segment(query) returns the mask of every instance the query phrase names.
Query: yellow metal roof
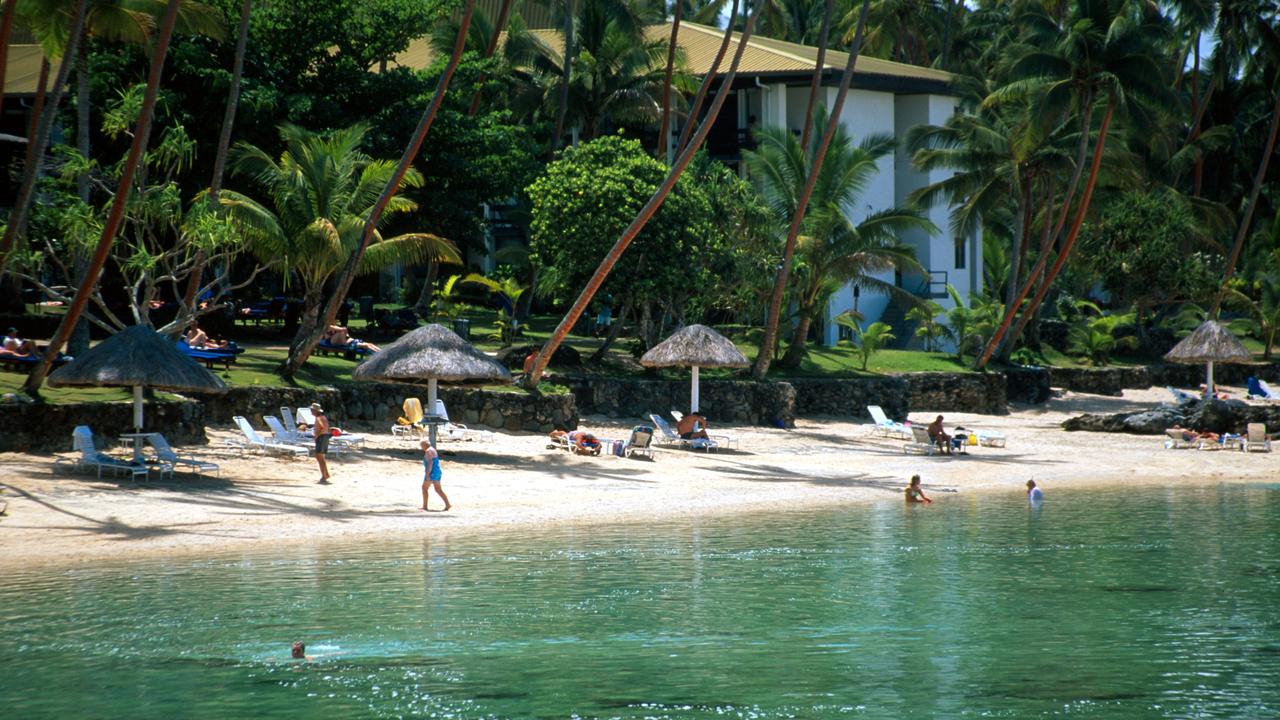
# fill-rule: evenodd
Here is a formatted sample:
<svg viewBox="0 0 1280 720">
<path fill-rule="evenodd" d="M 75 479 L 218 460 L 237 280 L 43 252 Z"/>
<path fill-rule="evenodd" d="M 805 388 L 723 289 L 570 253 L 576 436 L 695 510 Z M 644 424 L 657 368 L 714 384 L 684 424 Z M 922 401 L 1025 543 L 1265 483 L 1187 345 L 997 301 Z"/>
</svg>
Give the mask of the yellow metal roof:
<svg viewBox="0 0 1280 720">
<path fill-rule="evenodd" d="M 8 49 L 7 62 L 5 70 L 5 81 L 4 92 L 6 96 L 15 95 L 34 95 L 37 87 L 42 59 L 42 53 L 39 45 L 11 44 Z M 52 85 L 54 72 L 51 71 L 47 87 Z"/>
<path fill-rule="evenodd" d="M 753 35 L 749 40 L 738 71 L 740 76 L 801 73 L 812 73 L 817 55 L 816 48 Z M 687 68 L 694 75 L 705 75 L 710 69 L 723 37 L 723 30 L 686 22 L 681 24 L 678 43 L 685 55 Z M 864 56 L 859 56 L 855 73 L 860 76 L 871 75 L 910 81 L 926 81 L 932 83 L 950 83 L 952 76 L 944 71 Z M 434 55 L 426 38 L 412 41 L 409 48 L 392 59 L 395 64 L 418 69 L 427 68 Z M 558 52 L 563 52 L 563 40 L 559 31 L 551 29 L 529 31 Z M 837 72 L 842 71 L 848 59 L 848 53 L 829 50 L 824 59 L 825 68 Z M 646 36 L 651 39 L 667 39 L 671 31 L 671 23 L 646 27 Z M 719 72 L 726 71 L 740 39 L 740 33 L 735 33 Z"/>
</svg>

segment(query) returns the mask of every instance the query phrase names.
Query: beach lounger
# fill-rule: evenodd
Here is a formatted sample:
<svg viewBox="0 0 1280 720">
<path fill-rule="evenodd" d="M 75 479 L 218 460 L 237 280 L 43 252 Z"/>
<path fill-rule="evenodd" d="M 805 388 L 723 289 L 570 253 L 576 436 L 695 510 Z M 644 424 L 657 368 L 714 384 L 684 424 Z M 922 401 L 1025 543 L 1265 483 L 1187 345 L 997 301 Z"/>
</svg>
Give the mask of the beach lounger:
<svg viewBox="0 0 1280 720">
<path fill-rule="evenodd" d="M 76 426 L 73 430 L 73 450 L 80 453 L 79 457 L 72 459 L 60 458 L 55 461 L 55 466 L 70 466 L 74 470 L 78 471 L 88 468 L 94 468 L 100 480 L 104 469 L 111 471 L 112 475 L 127 474 L 135 481 L 140 478 L 145 479 L 151 468 L 145 464 L 111 456 L 97 450 L 92 431 L 88 426 Z M 163 473 L 167 469 L 171 472 L 172 466 L 156 466 Z"/>
<path fill-rule="evenodd" d="M 1199 399 L 1194 395 L 1175 388 L 1171 386 L 1167 386 L 1167 390 L 1172 394 L 1175 400 L 1176 404 L 1180 406 L 1194 401 Z"/>
<path fill-rule="evenodd" d="M 1198 434 L 1194 431 L 1181 428 L 1170 428 L 1165 431 L 1167 437 L 1163 444 L 1166 449 L 1182 449 L 1195 448 L 1199 447 L 1200 441 Z"/>
<path fill-rule="evenodd" d="M 220 475 L 220 468 L 216 463 L 200 460 L 191 455 L 181 455 L 176 452 L 161 433 L 151 433 L 146 437 L 147 441 L 155 450 L 154 456 L 156 461 L 169 464 L 175 468 L 181 465 L 187 466 L 196 472 L 198 477 L 210 472 L 216 475 Z"/>
<path fill-rule="evenodd" d="M 728 447 L 736 450 L 738 447 L 738 442 L 737 438 L 725 434 L 707 433 L 707 437 L 714 441 L 718 447 Z M 672 409 L 670 413 L 678 425 L 684 419 L 684 414 L 678 410 Z"/>
<path fill-rule="evenodd" d="M 877 405 L 868 405 L 867 410 L 873 421 L 870 427 L 872 433 L 899 439 L 908 439 L 913 436 L 909 426 L 889 419 L 881 407 Z"/>
<path fill-rule="evenodd" d="M 1271 452 L 1271 443 L 1266 433 L 1266 426 L 1262 423 L 1249 423 L 1246 427 L 1246 436 L 1243 445 L 1243 449 L 1248 452 Z"/>
<path fill-rule="evenodd" d="M 414 437 L 420 436 L 424 428 L 423 424 L 424 414 L 420 398 L 406 398 L 402 404 L 402 410 L 404 414 L 397 419 L 396 424 L 391 427 L 392 434 L 397 436 Z"/>
<path fill-rule="evenodd" d="M 364 443 L 364 435 L 342 432 L 341 434 L 332 436 L 330 448 L 332 452 L 340 452 L 347 448 L 362 448 Z M 298 408 L 297 415 L 287 406 L 282 406 L 280 417 L 286 430 L 295 429 L 299 427 L 300 422 L 305 422 L 300 419 L 305 408 Z M 313 442 L 314 437 L 308 433 L 297 429 L 296 433 L 309 443 Z M 305 412 L 311 423 L 307 425 L 314 424 L 314 417 L 307 408 Z"/>
<path fill-rule="evenodd" d="M 647 425 L 638 425 L 633 428 L 630 437 L 627 441 L 624 452 L 627 457 L 631 457 L 635 455 L 644 455 L 652 459 L 654 458 L 652 446 L 654 435 L 654 428 Z"/>
<path fill-rule="evenodd" d="M 474 430 L 464 425 L 451 422 L 443 400 L 437 398 L 433 415 L 423 419 L 429 424 L 434 420 L 439 426 L 437 433 L 438 438 L 457 441 L 478 439 L 486 441 L 491 441 L 496 437 L 495 433 L 487 430 Z"/>
<path fill-rule="evenodd" d="M 939 450 L 938 446 L 929 435 L 927 429 L 921 426 L 910 426 L 911 440 L 903 444 L 903 451 L 908 454 L 917 453 L 928 455 L 932 455 Z"/>
<path fill-rule="evenodd" d="M 664 444 L 708 451 L 718 448 L 718 444 L 715 440 L 708 438 L 681 438 L 664 418 L 652 412 L 649 416 L 654 425 L 661 433 L 661 439 Z"/>
<path fill-rule="evenodd" d="M 360 360 L 369 355 L 373 354 L 374 351 L 360 347 L 359 341 L 354 340 L 346 344 L 335 344 L 326 340 L 321 340 L 316 347 L 317 354 L 326 356 L 332 354 L 340 355 L 349 360 Z"/>
<path fill-rule="evenodd" d="M 252 426 L 247 419 L 242 416 L 234 416 L 233 420 L 242 434 L 243 438 L 227 442 L 231 445 L 243 449 L 248 449 L 289 456 L 295 456 L 308 453 L 308 449 L 299 445 L 270 442 L 262 438 Z"/>
</svg>

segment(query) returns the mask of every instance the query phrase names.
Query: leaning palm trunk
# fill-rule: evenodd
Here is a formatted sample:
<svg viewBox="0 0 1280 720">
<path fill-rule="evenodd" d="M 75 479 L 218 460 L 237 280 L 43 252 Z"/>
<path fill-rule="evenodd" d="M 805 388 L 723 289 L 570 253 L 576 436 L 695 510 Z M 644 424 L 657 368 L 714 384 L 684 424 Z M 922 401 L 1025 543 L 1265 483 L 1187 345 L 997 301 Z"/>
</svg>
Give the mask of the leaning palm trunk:
<svg viewBox="0 0 1280 720">
<path fill-rule="evenodd" d="M 814 110 L 820 88 L 821 77 L 824 72 L 825 60 L 831 19 L 834 6 L 834 0 L 826 0 L 823 21 L 821 26 L 814 72 L 811 79 L 810 91 L 805 114 L 805 121 L 801 135 L 800 148 L 807 148 L 813 124 Z"/>
<path fill-rule="evenodd" d="M 1232 277 L 1255 211 L 1261 188 L 1267 172 L 1270 158 L 1274 150 L 1280 125 L 1280 70 L 1278 70 L 1275 91 L 1276 100 L 1264 151 L 1252 185 L 1245 211 L 1237 230 L 1232 249 L 1225 270 L 1221 289 L 1217 295 L 1209 315 L 1210 320 L 1217 318 L 1226 288 Z"/>
<path fill-rule="evenodd" d="M 164 64 L 168 51 L 180 0 L 168 0 L 153 54 L 144 99 L 135 128 L 133 139 L 101 237 L 86 273 L 63 319 L 53 337 L 44 356 L 30 374 L 24 386 L 24 392 L 35 397 L 53 362 L 64 345 L 84 309 L 105 263 L 123 216 L 135 176 L 147 147 Z"/>
<path fill-rule="evenodd" d="M 1019 322 L 1010 338 L 1010 344 L 1018 337 L 1037 309 L 1063 267 L 1076 240 L 1088 209 L 1097 180 L 1109 127 L 1113 115 L 1115 100 L 1113 96 L 1108 102 L 1102 121 L 1088 177 L 1072 227 L 1048 273 L 1039 284 L 1036 295 L 1025 309 Z M 1031 286 L 1029 282 L 1024 285 L 1015 304 L 1006 309 L 1001 325 L 988 343 L 976 365 L 979 369 L 985 366 L 1002 340 L 1018 310 L 1017 306 L 1026 298 Z M 1034 279 L 1038 273 L 1034 269 L 1029 278 Z M 1043 261 L 1037 267 L 1042 267 Z"/>
<path fill-rule="evenodd" d="M 485 48 L 484 59 L 492 58 L 496 50 L 500 34 L 507 24 L 513 0 L 502 0 L 497 18 L 493 26 L 490 38 Z M 481 90 L 477 89 L 474 93 L 467 113 L 468 117 L 474 116 L 478 110 L 482 96 Z"/>
<path fill-rule="evenodd" d="M 564 27 L 563 26 L 564 48 L 561 71 L 561 85 L 559 89 L 557 110 L 551 148 L 553 152 L 560 148 L 568 109 L 569 97 L 569 88 L 571 80 L 574 53 L 572 49 L 574 41 L 574 0 L 566 0 Z"/>
<path fill-rule="evenodd" d="M 783 296 L 787 285 L 802 222 L 833 136 L 840 124 L 839 120 L 852 80 L 858 55 L 861 50 L 870 0 L 864 0 L 853 41 L 842 77 L 838 93 L 829 116 L 831 118 L 815 151 L 801 195 L 798 199 L 786 240 L 781 267 L 777 272 L 766 319 L 766 326 L 752 374 L 757 378 L 764 378 L 768 372 L 777 342 Z"/>
<path fill-rule="evenodd" d="M 67 41 L 54 82 L 54 88 L 40 117 L 34 137 L 30 138 L 28 149 L 29 161 L 24 169 L 23 178 L 0 247 L 0 275 L 4 272 L 5 265 L 12 250 L 24 234 L 39 175 L 39 170 L 45 153 L 71 68 L 74 63 L 78 46 L 81 42 L 89 0 L 78 0 Z"/>
<path fill-rule="evenodd" d="M 7 60 L 8 52 L 16 8 L 18 0 L 10 0 L 4 4 L 3 16 L 0 16 L 0 109 L 2 111 L 5 86 L 5 79 L 7 68 Z"/>
<path fill-rule="evenodd" d="M 334 321 L 358 271 L 365 252 L 371 241 L 384 211 L 396 193 L 418 153 L 439 109 L 464 51 L 467 34 L 474 10 L 475 0 L 466 0 L 455 45 L 434 94 L 396 168 L 366 221 L 360 242 L 351 254 L 335 281 L 334 291 L 325 306 L 321 322 L 315 324 L 300 341 L 296 340 L 282 369 L 282 374 L 287 378 L 292 378 L 306 361 L 320 340 L 326 327 Z"/>
<path fill-rule="evenodd" d="M 809 330 L 812 323 L 812 308 L 802 308 L 799 313 L 792 340 L 782 358 L 778 363 L 780 367 L 789 368 L 795 368 L 799 366 L 805 354 Z"/>
<path fill-rule="evenodd" d="M 693 101 L 689 107 L 685 123 L 676 145 L 676 151 L 677 155 L 683 151 L 697 123 L 697 118 L 701 110 L 710 86 L 714 81 L 732 39 L 732 29 L 736 22 L 739 10 L 739 0 L 734 0 L 726 27 L 728 31 L 724 36 L 714 59 L 697 92 Z"/>
<path fill-rule="evenodd" d="M 530 387 L 535 387 L 551 357 L 590 303 L 594 295 L 632 241 L 661 206 L 690 162 L 705 140 L 727 97 L 757 18 L 766 3 L 760 2 L 752 12 L 740 37 L 732 63 L 703 121 L 687 146 L 677 158 L 667 176 L 607 254 L 572 306 L 538 354 L 527 379 Z M 732 35 L 733 29 L 731 24 L 725 31 Z"/>
<path fill-rule="evenodd" d="M 657 158 L 664 161 L 669 159 L 670 138 L 668 137 L 670 118 L 671 87 L 677 46 L 677 41 L 683 3 L 677 0 L 675 4 L 672 29 L 669 41 L 661 104 L 661 116 L 657 146 L 655 152 Z"/>
<path fill-rule="evenodd" d="M 244 59 L 246 51 L 252 0 L 243 0 L 241 10 L 239 31 L 233 62 L 232 75 L 227 102 L 214 161 L 212 179 L 208 197 L 210 207 L 214 212 L 219 212 L 219 199 L 231 137 L 238 106 Z M 198 251 L 194 267 L 191 272 L 183 298 L 182 307 L 186 312 L 193 312 L 196 294 L 201 284 L 206 257 L 203 251 Z"/>
</svg>

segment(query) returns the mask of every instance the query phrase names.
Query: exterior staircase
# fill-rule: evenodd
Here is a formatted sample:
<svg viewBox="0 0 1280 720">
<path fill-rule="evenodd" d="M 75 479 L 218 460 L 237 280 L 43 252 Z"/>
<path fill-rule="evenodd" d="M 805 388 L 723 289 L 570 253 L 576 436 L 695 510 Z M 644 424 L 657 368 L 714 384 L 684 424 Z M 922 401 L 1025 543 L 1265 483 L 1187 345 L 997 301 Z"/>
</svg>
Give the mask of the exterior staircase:
<svg viewBox="0 0 1280 720">
<path fill-rule="evenodd" d="M 907 319 L 906 315 L 909 309 L 909 305 L 897 298 L 891 298 L 879 321 L 889 325 L 895 337 L 888 345 L 889 349 L 912 350 L 923 349 L 923 341 L 914 335 L 918 326 L 918 322 Z"/>
</svg>

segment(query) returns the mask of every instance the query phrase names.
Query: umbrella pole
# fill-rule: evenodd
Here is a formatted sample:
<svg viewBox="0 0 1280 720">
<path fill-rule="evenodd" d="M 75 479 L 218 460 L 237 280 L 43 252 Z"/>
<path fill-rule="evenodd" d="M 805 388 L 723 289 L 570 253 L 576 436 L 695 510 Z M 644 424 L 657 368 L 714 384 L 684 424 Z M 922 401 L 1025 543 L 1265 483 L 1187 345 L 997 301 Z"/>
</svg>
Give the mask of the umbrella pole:
<svg viewBox="0 0 1280 720">
<path fill-rule="evenodd" d="M 1214 384 L 1214 365 L 1213 361 L 1209 361 L 1207 365 L 1206 398 L 1212 398 L 1216 396 Z"/>
<path fill-rule="evenodd" d="M 136 432 L 141 432 L 143 425 L 143 388 L 139 385 L 132 386 L 133 398 L 133 424 Z"/>
<path fill-rule="evenodd" d="M 437 440 L 438 419 L 435 416 L 435 412 L 437 396 L 437 378 L 428 378 L 428 395 L 429 409 L 427 413 L 433 419 L 429 424 L 429 442 L 432 448 L 436 448 Z"/>
<path fill-rule="evenodd" d="M 699 409 L 699 366 L 692 366 L 691 385 L 691 394 L 690 413 L 696 413 Z"/>
</svg>

